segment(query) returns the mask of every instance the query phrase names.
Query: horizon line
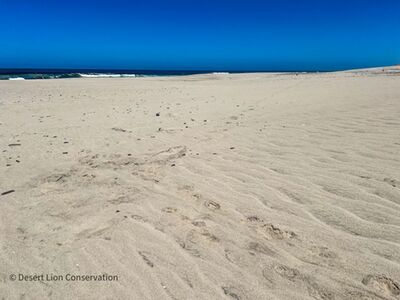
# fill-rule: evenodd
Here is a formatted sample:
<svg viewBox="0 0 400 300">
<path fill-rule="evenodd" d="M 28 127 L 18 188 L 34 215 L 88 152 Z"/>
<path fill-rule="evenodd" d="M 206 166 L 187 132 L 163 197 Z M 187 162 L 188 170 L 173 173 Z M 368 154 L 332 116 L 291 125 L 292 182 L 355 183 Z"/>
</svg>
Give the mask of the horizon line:
<svg viewBox="0 0 400 300">
<path fill-rule="evenodd" d="M 73 68 L 70 67 L 66 68 L 53 67 L 49 68 L 40 67 L 36 68 L 23 67 L 11 68 L 4 68 L 0 67 L 0 74 L 23 74 L 31 71 L 35 73 L 37 71 L 43 71 L 47 73 L 65 71 L 74 71 L 75 73 L 81 71 L 88 71 L 86 72 L 95 71 L 108 71 L 114 73 L 118 71 L 133 72 L 193 72 L 197 73 L 218 72 L 248 73 L 269 73 L 280 72 L 284 73 L 299 72 L 305 72 L 309 73 L 314 72 L 329 72 L 346 71 L 367 69 L 382 68 L 388 68 L 393 67 L 400 66 L 400 64 L 395 64 L 388 66 L 383 66 L 363 67 L 352 69 L 353 68 L 347 69 L 293 69 L 293 70 L 282 68 L 284 69 L 214 69 L 199 69 L 195 68 L 191 69 L 182 69 L 174 68 L 168 69 L 164 68 L 160 69 L 146 68 L 140 68 L 136 69 L 132 68 Z"/>
</svg>

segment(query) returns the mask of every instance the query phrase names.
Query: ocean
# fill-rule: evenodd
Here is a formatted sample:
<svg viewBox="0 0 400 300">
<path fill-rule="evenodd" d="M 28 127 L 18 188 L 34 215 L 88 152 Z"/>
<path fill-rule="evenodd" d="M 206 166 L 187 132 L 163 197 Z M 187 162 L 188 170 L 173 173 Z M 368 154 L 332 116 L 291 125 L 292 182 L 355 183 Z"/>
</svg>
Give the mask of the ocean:
<svg viewBox="0 0 400 300">
<path fill-rule="evenodd" d="M 154 70 L 121 70 L 99 69 L 0 69 L 0 80 L 24 80 L 47 79 L 76 78 L 109 78 L 132 77 L 155 76 L 171 76 L 188 75 L 214 73 L 229 73 L 227 72 L 218 72 L 207 70 Z M 239 73 L 237 70 L 232 73 Z"/>
</svg>

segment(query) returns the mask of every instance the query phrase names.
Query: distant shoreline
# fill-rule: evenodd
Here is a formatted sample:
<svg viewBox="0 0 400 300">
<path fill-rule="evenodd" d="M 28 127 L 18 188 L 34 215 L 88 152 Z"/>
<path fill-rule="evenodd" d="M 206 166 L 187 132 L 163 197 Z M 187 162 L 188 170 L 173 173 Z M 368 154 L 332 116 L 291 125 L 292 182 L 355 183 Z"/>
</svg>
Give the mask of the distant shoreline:
<svg viewBox="0 0 400 300">
<path fill-rule="evenodd" d="M 22 69 L 16 70 L 0 69 L 0 80 L 26 80 L 49 79 L 87 78 L 123 78 L 146 77 L 174 76 L 204 75 L 209 74 L 222 75 L 227 74 L 260 73 L 261 71 L 197 71 L 196 70 L 190 71 L 162 70 L 65 70 L 57 69 L 59 70 L 31 69 Z M 278 71 L 263 71 L 261 73 L 278 73 Z M 284 73 L 301 73 L 294 71 L 288 71 Z M 300 72 L 303 73 L 311 73 L 309 72 Z"/>
<path fill-rule="evenodd" d="M 216 75 L 233 74 L 258 73 L 299 73 L 322 73 L 345 72 L 379 71 L 395 71 L 396 73 L 400 71 L 400 66 L 391 66 L 387 67 L 379 67 L 362 69 L 340 70 L 339 71 L 333 70 L 317 71 L 307 70 L 303 71 L 293 70 L 283 70 L 231 70 L 227 71 L 211 70 L 133 70 L 111 69 L 24 69 L 20 68 L 12 69 L 0 69 L 0 80 L 26 80 L 49 79 L 87 78 L 127 78 L 142 77 L 175 76 L 201 75 L 212 74 Z"/>
</svg>

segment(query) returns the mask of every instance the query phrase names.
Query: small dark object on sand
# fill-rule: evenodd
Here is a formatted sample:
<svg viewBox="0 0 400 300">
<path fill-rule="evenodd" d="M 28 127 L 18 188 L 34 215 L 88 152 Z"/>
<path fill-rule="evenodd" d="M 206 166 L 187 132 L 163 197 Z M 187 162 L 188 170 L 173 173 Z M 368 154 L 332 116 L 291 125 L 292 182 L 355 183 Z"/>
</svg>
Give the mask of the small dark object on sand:
<svg viewBox="0 0 400 300">
<path fill-rule="evenodd" d="M 156 114 L 157 117 L 161 115 L 160 114 L 159 112 L 157 113 Z"/>
<path fill-rule="evenodd" d="M 7 145 L 10 147 L 17 146 L 21 146 L 21 144 L 19 143 L 14 143 Z"/>
<path fill-rule="evenodd" d="M 127 132 L 127 130 L 120 128 L 118 128 L 115 127 L 111 129 L 118 132 Z"/>
<path fill-rule="evenodd" d="M 15 190 L 10 190 L 6 191 L 2 193 L 1 192 L 1 196 L 9 194 L 15 192 Z"/>
<path fill-rule="evenodd" d="M 61 180 L 61 179 L 65 177 L 65 175 L 61 175 L 56 181 L 57 182 Z"/>
<path fill-rule="evenodd" d="M 68 154 L 68 152 L 64 152 L 61 154 Z"/>
</svg>

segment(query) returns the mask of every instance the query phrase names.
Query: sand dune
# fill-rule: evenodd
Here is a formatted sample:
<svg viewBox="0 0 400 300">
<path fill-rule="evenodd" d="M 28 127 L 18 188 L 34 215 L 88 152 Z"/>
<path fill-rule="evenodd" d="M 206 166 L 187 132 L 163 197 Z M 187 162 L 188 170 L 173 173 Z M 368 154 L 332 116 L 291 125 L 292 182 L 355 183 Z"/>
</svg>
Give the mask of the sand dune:
<svg viewBox="0 0 400 300">
<path fill-rule="evenodd" d="M 0 299 L 367 299 L 400 299 L 400 73 L 394 68 L 320 74 L 218 74 L 157 78 L 128 78 L 7 81 L 0 81 L 0 143 L 0 200 Z M 56 281 L 26 282 L 18 279 L 19 274 L 92 275 L 104 273 L 118 276 L 118 281 Z M 10 274 L 16 274 L 17 280 L 10 280 Z"/>
</svg>

